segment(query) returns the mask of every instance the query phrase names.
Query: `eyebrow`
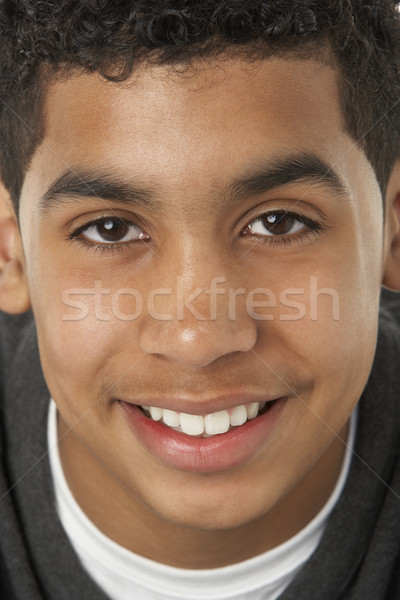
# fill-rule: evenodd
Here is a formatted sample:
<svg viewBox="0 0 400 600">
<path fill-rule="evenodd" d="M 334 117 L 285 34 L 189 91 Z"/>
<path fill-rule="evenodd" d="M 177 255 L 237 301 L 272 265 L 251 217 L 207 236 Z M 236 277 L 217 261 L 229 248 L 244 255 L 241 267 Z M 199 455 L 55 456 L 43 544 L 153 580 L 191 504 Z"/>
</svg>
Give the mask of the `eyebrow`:
<svg viewBox="0 0 400 600">
<path fill-rule="evenodd" d="M 227 191 L 227 197 L 232 197 L 238 200 L 248 196 L 266 193 L 274 189 L 298 182 L 310 183 L 317 187 L 328 188 L 334 193 L 339 196 L 348 198 L 351 194 L 347 186 L 337 173 L 324 161 L 313 153 L 299 153 L 276 158 L 260 165 L 250 174 L 235 180 L 229 187 Z"/>
<path fill-rule="evenodd" d="M 276 158 L 260 163 L 250 172 L 239 177 L 226 187 L 223 194 L 223 204 L 240 201 L 249 196 L 259 195 L 296 182 L 306 182 L 322 188 L 328 188 L 337 195 L 343 197 L 349 197 L 350 193 L 346 185 L 336 172 L 327 163 L 317 156 L 311 153 L 297 153 Z M 97 198 L 105 202 L 126 204 L 136 207 L 141 207 L 156 212 L 160 212 L 162 207 L 157 194 L 153 188 L 137 183 L 127 183 L 119 175 L 99 173 L 95 171 L 76 170 L 68 169 L 52 184 L 39 201 L 39 212 L 46 213 L 62 204 L 81 201 L 87 198 Z"/>
<path fill-rule="evenodd" d="M 81 201 L 87 198 L 96 198 L 106 202 L 127 204 L 152 210 L 160 210 L 161 206 L 157 199 L 157 195 L 153 190 L 138 183 L 132 184 L 122 180 L 120 176 L 113 174 L 107 174 L 77 169 L 69 169 L 55 180 L 39 201 L 39 212 L 46 213 L 62 204 Z"/>
</svg>

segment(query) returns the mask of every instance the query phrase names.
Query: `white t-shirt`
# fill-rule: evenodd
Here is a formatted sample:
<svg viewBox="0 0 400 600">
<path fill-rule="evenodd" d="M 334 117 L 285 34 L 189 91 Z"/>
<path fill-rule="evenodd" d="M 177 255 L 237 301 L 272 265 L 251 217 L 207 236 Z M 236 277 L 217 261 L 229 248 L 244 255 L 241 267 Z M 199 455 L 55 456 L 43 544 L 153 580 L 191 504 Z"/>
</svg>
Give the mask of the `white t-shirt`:
<svg viewBox="0 0 400 600">
<path fill-rule="evenodd" d="M 65 531 L 83 566 L 100 588 L 113 600 L 130 600 L 135 597 L 144 600 L 234 600 L 276 600 L 290 583 L 317 547 L 324 531 L 327 519 L 337 502 L 344 486 L 350 466 L 356 430 L 356 412 L 352 416 L 348 442 L 341 472 L 332 494 L 325 505 L 310 523 L 297 534 L 279 546 L 253 558 L 221 568 L 201 570 L 180 569 L 161 564 L 136 554 L 119 545 L 102 533 L 85 515 L 75 500 L 65 479 L 58 451 L 57 436 L 57 408 L 51 399 L 48 423 L 48 441 L 50 464 L 54 485 L 58 513 Z"/>
</svg>

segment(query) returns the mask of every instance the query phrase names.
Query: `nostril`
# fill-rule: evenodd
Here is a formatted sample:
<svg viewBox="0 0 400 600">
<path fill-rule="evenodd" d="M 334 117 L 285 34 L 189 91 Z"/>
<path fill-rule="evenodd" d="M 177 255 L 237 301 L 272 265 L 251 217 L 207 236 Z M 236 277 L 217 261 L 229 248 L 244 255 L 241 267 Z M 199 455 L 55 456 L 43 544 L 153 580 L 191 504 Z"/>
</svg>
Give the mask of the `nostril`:
<svg viewBox="0 0 400 600">
<path fill-rule="evenodd" d="M 168 321 L 155 321 L 151 319 L 142 320 L 140 331 L 140 347 L 147 354 L 177 362 L 182 365 L 198 368 L 205 367 L 220 358 L 239 352 L 247 352 L 254 347 L 257 337 L 257 327 L 252 319 L 240 318 L 233 322 L 226 318 L 204 321 L 197 321 L 192 316 L 187 319 L 176 319 Z"/>
</svg>

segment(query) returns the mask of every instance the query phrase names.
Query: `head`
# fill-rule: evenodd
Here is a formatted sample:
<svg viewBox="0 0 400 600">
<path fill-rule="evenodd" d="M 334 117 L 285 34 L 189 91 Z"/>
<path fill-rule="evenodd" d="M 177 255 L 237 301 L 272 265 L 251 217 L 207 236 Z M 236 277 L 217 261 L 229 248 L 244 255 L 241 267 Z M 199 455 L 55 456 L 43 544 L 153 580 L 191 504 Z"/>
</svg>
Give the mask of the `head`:
<svg viewBox="0 0 400 600">
<path fill-rule="evenodd" d="M 1 133 L 0 166 L 3 179 L 16 207 L 29 162 L 44 133 L 43 102 L 50 82 L 71 72 L 98 73 L 107 80 L 124 82 L 140 63 L 166 65 L 176 65 L 179 70 L 201 60 L 232 55 L 250 62 L 272 56 L 319 57 L 336 67 L 339 76 L 340 98 L 346 129 L 364 150 L 373 167 L 383 194 L 398 151 L 400 125 L 397 101 L 399 94 L 398 59 L 400 36 L 396 2 L 390 0 L 375 2 L 348 1 L 318 3 L 310 2 L 204 2 L 193 4 L 182 2 L 180 7 L 163 2 L 59 2 L 55 5 L 43 2 L 5 0 L 1 4 L 0 15 L 2 54 L 0 63 L 1 85 L 0 129 Z"/>
<path fill-rule="evenodd" d="M 167 521 L 197 528 L 229 529 L 264 517 L 292 498 L 308 478 L 321 489 L 321 465 L 333 465 L 342 447 L 336 443 L 367 382 L 375 351 L 381 284 L 400 288 L 399 214 L 400 174 L 397 161 L 400 129 L 400 24 L 394 2 L 182 2 L 168 9 L 165 2 L 1 2 L 0 6 L 1 53 L 0 167 L 5 193 L 15 210 L 4 226 L 2 253 L 4 264 L 0 308 L 17 313 L 31 306 L 36 320 L 43 371 L 60 412 L 65 433 L 71 427 L 69 457 L 89 451 L 119 483 L 126 506 L 133 499 Z M 231 442 L 229 455 L 215 443 L 206 449 L 181 446 L 183 459 L 177 457 L 170 439 L 155 442 L 139 406 L 150 405 L 201 416 L 264 397 L 274 401 L 272 425 L 254 425 L 258 445 Z"/>
</svg>

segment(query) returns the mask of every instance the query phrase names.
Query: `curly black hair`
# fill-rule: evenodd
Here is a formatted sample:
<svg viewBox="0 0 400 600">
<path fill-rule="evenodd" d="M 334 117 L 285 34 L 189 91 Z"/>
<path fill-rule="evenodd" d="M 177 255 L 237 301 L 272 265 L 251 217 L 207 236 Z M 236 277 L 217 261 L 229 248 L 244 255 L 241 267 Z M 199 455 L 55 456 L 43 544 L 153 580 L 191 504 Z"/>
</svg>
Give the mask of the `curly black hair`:
<svg viewBox="0 0 400 600">
<path fill-rule="evenodd" d="M 0 173 L 16 207 L 29 161 L 43 136 L 45 124 L 41 112 L 46 81 L 72 70 L 97 72 L 106 79 L 118 82 L 125 81 L 137 64 L 144 61 L 160 65 L 193 65 L 197 59 L 215 58 L 233 54 L 249 60 L 285 55 L 321 57 L 321 48 L 329 48 L 331 59 L 340 74 L 341 101 L 347 130 L 360 145 L 373 167 L 383 195 L 391 169 L 399 153 L 400 125 L 400 20 L 397 2 L 386 0 L 209 0 L 193 2 L 182 0 L 0 0 Z"/>
</svg>

